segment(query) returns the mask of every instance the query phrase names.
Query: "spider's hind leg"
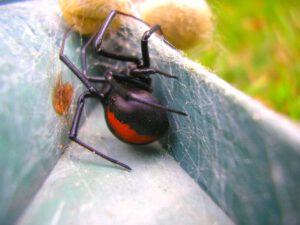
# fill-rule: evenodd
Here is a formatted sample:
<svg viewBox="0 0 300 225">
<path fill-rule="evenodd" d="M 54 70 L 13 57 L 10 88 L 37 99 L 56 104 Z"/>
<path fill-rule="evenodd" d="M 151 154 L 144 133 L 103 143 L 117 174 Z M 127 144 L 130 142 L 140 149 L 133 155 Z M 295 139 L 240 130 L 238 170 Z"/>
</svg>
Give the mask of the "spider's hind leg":
<svg viewBox="0 0 300 225">
<path fill-rule="evenodd" d="M 88 150 L 107 160 L 124 168 L 130 171 L 131 169 L 129 166 L 123 163 L 104 154 L 99 151 L 93 147 L 79 139 L 78 137 L 79 125 L 82 114 L 83 109 L 85 104 L 85 100 L 88 98 L 99 98 L 88 91 L 86 91 L 78 98 L 77 107 L 72 124 L 71 129 L 69 134 L 69 138 L 73 141 L 77 143 Z"/>
</svg>

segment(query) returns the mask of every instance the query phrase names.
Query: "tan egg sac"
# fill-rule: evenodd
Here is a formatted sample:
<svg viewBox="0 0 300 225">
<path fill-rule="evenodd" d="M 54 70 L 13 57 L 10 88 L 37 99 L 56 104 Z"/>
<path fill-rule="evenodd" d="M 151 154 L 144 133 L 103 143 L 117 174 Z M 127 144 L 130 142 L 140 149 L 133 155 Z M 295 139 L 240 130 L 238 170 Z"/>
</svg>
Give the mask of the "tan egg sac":
<svg viewBox="0 0 300 225">
<path fill-rule="evenodd" d="M 204 0 L 147 0 L 140 6 L 141 10 L 141 18 L 151 25 L 160 24 L 165 35 L 168 40 L 176 47 L 183 50 L 188 49 L 197 45 L 204 41 L 208 40 L 211 36 L 213 29 L 213 22 L 211 10 L 207 4 Z"/>
<path fill-rule="evenodd" d="M 94 33 L 99 28 L 106 18 L 111 10 L 118 10 L 124 12 L 130 13 L 130 9 L 126 0 L 67 0 L 59 0 L 59 2 L 62 12 L 64 18 L 68 25 L 74 25 L 74 29 L 83 35 L 90 35 Z M 119 17 L 115 19 L 117 22 L 112 26 L 116 28 L 119 26 L 120 22 Z"/>
</svg>

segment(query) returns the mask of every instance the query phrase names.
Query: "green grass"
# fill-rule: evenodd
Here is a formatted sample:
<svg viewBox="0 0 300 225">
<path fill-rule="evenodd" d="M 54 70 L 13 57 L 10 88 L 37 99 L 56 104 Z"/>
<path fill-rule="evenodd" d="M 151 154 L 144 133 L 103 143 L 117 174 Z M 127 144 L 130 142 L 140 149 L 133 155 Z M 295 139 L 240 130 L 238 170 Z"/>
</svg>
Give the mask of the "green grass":
<svg viewBox="0 0 300 225">
<path fill-rule="evenodd" d="M 281 1 L 277 0 L 253 1 L 240 1 L 236 0 L 224 1 L 210 0 L 209 3 L 215 15 L 216 31 L 212 41 L 204 46 L 198 51 L 192 50 L 186 54 L 197 60 L 214 71 L 220 76 L 238 88 L 274 110 L 286 115 L 295 120 L 300 122 L 300 9 L 300 1 Z"/>
</svg>

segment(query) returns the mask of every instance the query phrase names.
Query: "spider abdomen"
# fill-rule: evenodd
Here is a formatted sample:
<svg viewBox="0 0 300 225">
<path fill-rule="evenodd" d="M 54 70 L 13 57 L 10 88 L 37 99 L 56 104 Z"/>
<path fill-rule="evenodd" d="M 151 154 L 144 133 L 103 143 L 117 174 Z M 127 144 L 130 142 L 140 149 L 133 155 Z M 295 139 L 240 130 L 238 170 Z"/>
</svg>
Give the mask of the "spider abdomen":
<svg viewBox="0 0 300 225">
<path fill-rule="evenodd" d="M 121 140 L 127 143 L 133 144 L 137 144 L 141 145 L 150 143 L 160 138 L 167 130 L 169 126 L 166 111 L 152 107 L 134 100 L 126 100 L 113 90 L 108 99 L 107 103 L 105 107 L 105 116 L 108 126 L 114 135 Z M 128 88 L 128 91 L 138 97 L 151 103 L 159 104 L 158 100 L 149 92 L 141 89 Z"/>
</svg>

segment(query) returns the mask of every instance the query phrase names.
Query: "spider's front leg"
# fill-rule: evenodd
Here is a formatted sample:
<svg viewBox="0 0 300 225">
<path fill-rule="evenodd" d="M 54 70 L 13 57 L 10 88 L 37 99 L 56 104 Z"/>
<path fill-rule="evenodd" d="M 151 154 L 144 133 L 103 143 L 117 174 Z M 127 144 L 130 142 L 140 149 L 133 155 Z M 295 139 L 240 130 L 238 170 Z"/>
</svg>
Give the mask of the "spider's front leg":
<svg viewBox="0 0 300 225">
<path fill-rule="evenodd" d="M 63 62 L 77 77 L 86 87 L 89 91 L 91 93 L 98 95 L 98 91 L 92 86 L 87 77 L 81 71 L 81 70 L 76 67 L 64 52 L 66 40 L 72 30 L 72 26 L 64 35 L 60 51 L 59 53 L 59 57 Z M 102 77 L 101 83 L 105 82 L 105 78 Z"/>
<path fill-rule="evenodd" d="M 105 34 L 113 20 L 118 15 L 124 16 L 138 21 L 150 27 L 149 24 L 138 18 L 129 14 L 114 10 L 112 10 L 99 30 L 85 45 L 82 50 L 81 57 L 82 61 L 83 73 L 85 74 L 87 73 L 86 52 L 87 47 L 92 43 L 98 54 L 106 57 L 122 61 L 135 63 L 138 67 L 132 72 L 139 75 L 148 74 L 154 74 L 156 73 L 168 77 L 172 78 L 176 78 L 176 77 L 158 70 L 159 69 L 150 68 L 150 59 L 148 45 L 148 41 L 151 36 L 158 31 L 162 34 L 164 43 L 168 44 L 170 47 L 174 48 L 164 37 L 160 25 L 156 25 L 152 27 L 142 35 L 141 44 L 142 60 L 136 57 L 109 52 L 102 49 L 102 45 L 104 38 Z"/>
<path fill-rule="evenodd" d="M 64 35 L 61 47 L 59 57 L 60 55 L 60 58 L 69 68 L 82 82 L 88 89 L 93 89 L 91 83 L 90 85 L 89 81 L 96 82 L 104 83 L 105 82 L 105 78 L 103 77 L 98 77 L 88 76 L 86 67 L 82 67 L 84 68 L 83 72 L 73 64 L 69 58 L 64 54 L 64 50 L 67 39 L 70 34 L 72 30 L 72 28 L 71 26 Z M 84 61 L 81 53 L 81 61 L 86 63 L 86 55 L 84 55 Z M 91 42 L 93 38 L 92 36 L 88 41 L 87 43 Z"/>
<path fill-rule="evenodd" d="M 83 109 L 85 104 L 85 100 L 88 98 L 95 98 L 99 99 L 99 97 L 87 91 L 80 95 L 79 99 L 78 97 L 77 108 L 74 117 L 69 135 L 69 138 L 83 147 L 103 158 L 126 169 L 130 171 L 131 169 L 129 166 L 123 163 L 104 154 L 99 151 L 93 147 L 79 139 L 78 137 L 79 125 L 82 114 Z"/>
<path fill-rule="evenodd" d="M 136 68 L 131 71 L 131 74 L 134 75 L 138 75 L 142 76 L 145 75 L 158 74 L 169 78 L 173 78 L 178 79 L 178 77 L 174 76 L 159 70 L 155 68 L 151 68 L 150 66 L 151 62 L 150 64 L 149 46 L 148 41 L 153 34 L 158 31 L 160 31 L 161 34 L 163 34 L 161 29 L 160 25 L 156 25 L 152 27 L 149 30 L 144 33 L 142 38 L 141 41 L 141 48 L 143 60 L 143 65 Z M 173 48 L 174 48 L 164 37 L 163 41 Z"/>
<path fill-rule="evenodd" d="M 142 61 L 138 58 L 133 56 L 124 55 L 107 51 L 103 50 L 102 47 L 102 43 L 104 39 L 105 34 L 107 31 L 110 25 L 114 19 L 117 14 L 130 17 L 138 20 L 143 21 L 131 15 L 127 14 L 114 10 L 112 10 L 99 30 L 94 36 L 93 41 L 93 45 L 98 54 L 105 57 L 109 58 L 126 62 L 132 62 L 136 64 L 136 65 L 140 65 Z"/>
<path fill-rule="evenodd" d="M 148 50 L 148 40 L 152 34 L 159 30 L 162 35 L 164 35 L 159 25 L 156 25 L 150 28 L 150 30 L 146 31 L 143 36 L 142 41 L 142 63 L 139 58 L 131 56 L 118 54 L 116 53 L 109 52 L 102 49 L 102 43 L 104 39 L 105 34 L 107 31 L 110 25 L 116 16 L 119 15 L 136 20 L 150 27 L 150 25 L 145 22 L 141 19 L 132 15 L 121 12 L 120 11 L 112 10 L 99 30 L 96 34 L 93 40 L 93 45 L 97 52 L 99 54 L 106 57 L 122 61 L 128 62 L 132 62 L 139 66 L 142 66 L 149 67 L 150 63 L 150 60 Z M 163 41 L 171 47 L 174 48 L 167 40 L 163 37 Z"/>
</svg>

